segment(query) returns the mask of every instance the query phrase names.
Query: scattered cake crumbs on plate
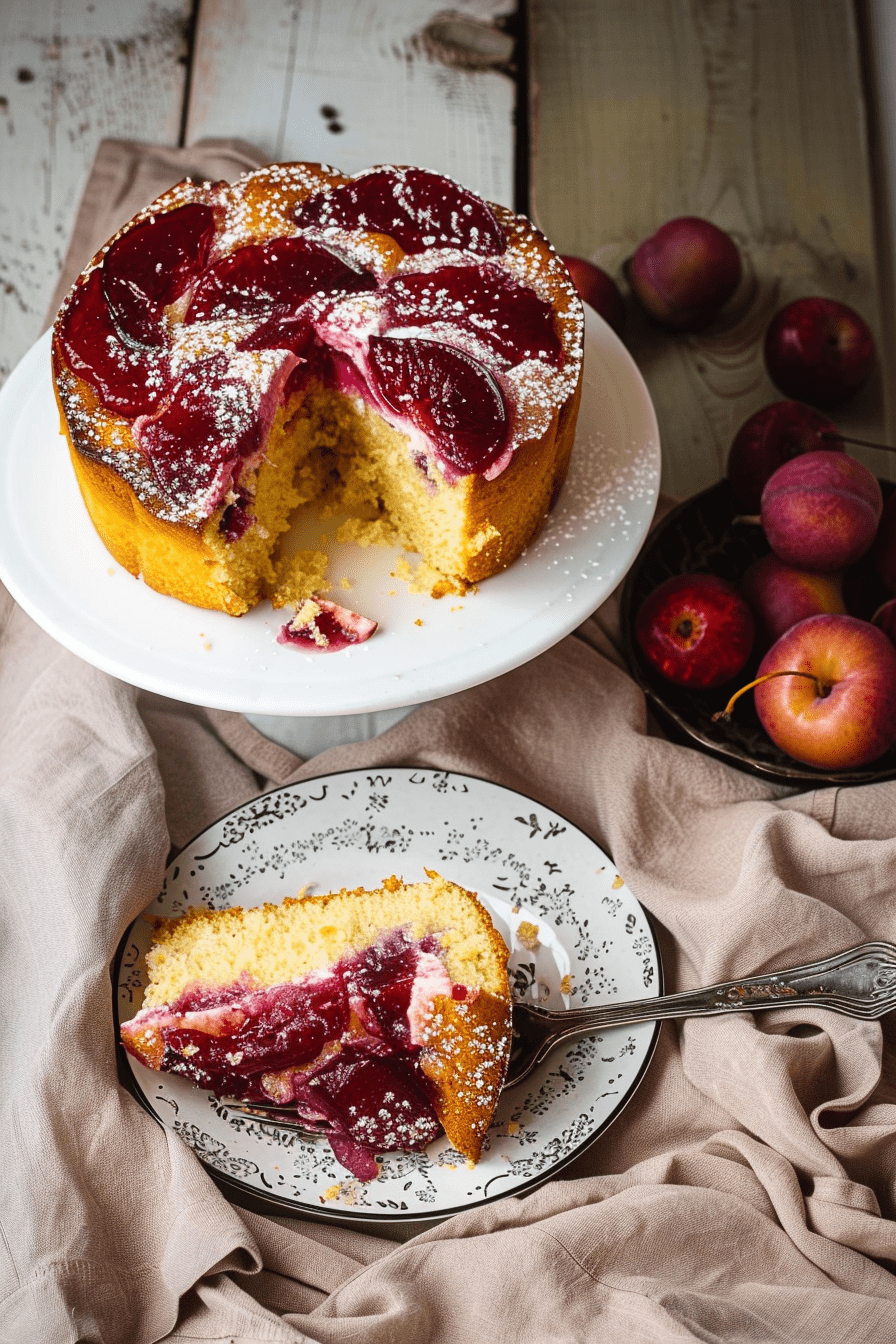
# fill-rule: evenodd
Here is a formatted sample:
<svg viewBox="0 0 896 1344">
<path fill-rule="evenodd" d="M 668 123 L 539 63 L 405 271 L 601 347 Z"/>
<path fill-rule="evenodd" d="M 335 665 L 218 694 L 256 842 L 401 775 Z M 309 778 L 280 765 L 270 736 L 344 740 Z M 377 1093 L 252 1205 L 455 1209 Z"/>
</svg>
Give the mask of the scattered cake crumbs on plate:
<svg viewBox="0 0 896 1344">
<path fill-rule="evenodd" d="M 539 945 L 539 926 L 532 922 L 524 920 L 517 926 L 516 935 L 523 947 L 531 951 L 536 949 Z"/>
</svg>

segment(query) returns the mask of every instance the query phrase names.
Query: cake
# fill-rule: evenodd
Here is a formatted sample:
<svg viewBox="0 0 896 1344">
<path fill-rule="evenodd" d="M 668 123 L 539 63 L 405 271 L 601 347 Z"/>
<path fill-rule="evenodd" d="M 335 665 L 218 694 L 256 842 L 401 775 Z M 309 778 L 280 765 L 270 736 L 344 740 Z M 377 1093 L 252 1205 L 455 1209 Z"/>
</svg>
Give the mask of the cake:
<svg viewBox="0 0 896 1344">
<path fill-rule="evenodd" d="M 384 165 L 350 177 L 325 166 L 295 163 L 268 166 L 231 183 L 183 181 L 134 217 L 91 260 L 67 296 L 52 330 L 52 367 L 62 426 L 84 503 L 102 542 L 121 564 L 156 590 L 197 606 L 240 615 L 267 598 L 279 606 L 321 597 L 328 585 L 323 554 L 282 555 L 280 542 L 303 510 L 343 518 L 339 538 L 398 545 L 420 556 L 432 595 L 463 591 L 512 564 L 540 529 L 567 473 L 581 388 L 583 308 L 561 259 L 531 222 L 430 171 Z"/>
<path fill-rule="evenodd" d="M 392 876 L 378 889 L 303 896 L 250 909 L 192 910 L 178 919 L 158 920 L 146 961 L 148 982 L 140 1011 L 120 1028 L 123 1046 L 148 1068 L 179 1075 L 220 1097 L 275 1107 L 326 1134 L 338 1160 L 362 1180 L 379 1174 L 374 1154 L 394 1150 L 421 1151 L 443 1131 L 457 1152 L 477 1162 L 502 1087 L 510 1051 L 511 1013 L 506 946 L 477 896 L 429 872 L 427 881 L 409 885 Z"/>
</svg>

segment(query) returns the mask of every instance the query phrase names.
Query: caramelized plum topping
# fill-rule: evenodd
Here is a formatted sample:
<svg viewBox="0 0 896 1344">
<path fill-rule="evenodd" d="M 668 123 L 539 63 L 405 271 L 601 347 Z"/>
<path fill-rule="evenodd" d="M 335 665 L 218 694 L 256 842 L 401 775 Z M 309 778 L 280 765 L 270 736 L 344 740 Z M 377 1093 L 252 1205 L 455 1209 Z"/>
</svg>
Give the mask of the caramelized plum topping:
<svg viewBox="0 0 896 1344">
<path fill-rule="evenodd" d="M 168 387 L 169 367 L 167 351 L 133 344 L 124 339 L 112 319 L 104 293 L 101 269 L 94 269 L 76 293 L 59 323 L 59 339 L 70 368 L 97 390 L 104 405 L 111 411 L 130 416 L 152 413 L 156 409 Z"/>
<path fill-rule="evenodd" d="M 360 996 L 367 1005 L 368 1025 L 381 1037 L 404 1049 L 411 1049 L 411 1035 L 408 1014 L 418 962 L 418 944 L 410 942 L 400 934 L 396 933 L 384 937 L 357 955 L 346 975 L 348 994 Z M 422 951 L 431 945 L 425 940 L 419 946 Z"/>
<path fill-rule="evenodd" d="M 504 234 L 495 216 L 484 201 L 452 180 L 436 173 L 414 168 L 404 169 L 390 167 L 373 170 L 332 191 L 321 192 L 297 206 L 295 217 L 300 227 L 359 229 L 383 233 L 395 239 L 406 253 L 415 254 L 434 248 L 460 249 L 482 256 L 502 255 L 507 245 Z"/>
<path fill-rule="evenodd" d="M 137 224 L 113 243 L 105 257 L 102 269 L 104 293 L 114 320 L 126 337 L 150 346 L 164 346 L 167 342 L 163 310 L 183 293 L 194 278 L 205 266 L 215 234 L 215 213 L 209 205 L 191 203 L 168 212 L 152 216 Z"/>
<path fill-rule="evenodd" d="M 433 341 L 417 338 L 371 337 L 369 344 L 369 365 L 376 390 L 390 410 L 409 420 L 436 443 L 439 453 L 463 474 L 483 474 L 504 451 L 508 434 L 508 417 L 502 394 L 491 374 L 483 365 L 465 353 Z"/>
<path fill-rule="evenodd" d="M 432 1105 L 425 1093 L 423 1077 L 415 1062 L 402 1057 L 380 1057 L 348 1044 L 339 1053 L 316 1069 L 308 1079 L 308 1089 L 336 1125 L 354 1141 L 374 1151 L 420 1151 L 439 1134 L 441 1127 Z"/>
<path fill-rule="evenodd" d="M 541 359 L 557 369 L 564 363 L 563 347 L 555 327 L 551 306 L 496 265 L 487 263 L 480 266 L 462 267 L 448 266 L 429 272 L 400 275 L 391 280 L 387 292 L 388 306 L 393 325 L 427 325 L 444 322 L 470 333 L 512 364 L 528 359 Z"/>
<path fill-rule="evenodd" d="M 349 1007 L 344 989 L 338 977 L 328 977 L 321 981 L 302 985 L 283 985 L 274 990 L 260 990 L 243 999 L 241 1006 L 247 1014 L 242 1026 L 233 1034 L 214 1036 L 202 1031 L 180 1028 L 165 1031 L 165 1042 L 181 1056 L 199 1061 L 210 1073 L 225 1074 L 230 1070 L 249 1076 L 307 1063 L 317 1058 L 327 1041 L 339 1038 L 349 1025 Z"/>
<path fill-rule="evenodd" d="M 222 1096 L 249 1102 L 278 1102 L 286 1115 L 298 1116 L 325 1132 L 339 1161 L 364 1181 L 379 1174 L 372 1154 L 395 1149 L 420 1152 L 441 1130 L 419 1062 L 421 1047 L 412 1040 L 408 1014 L 421 954 L 436 954 L 441 943 L 433 934 L 415 942 L 404 929 L 383 934 L 373 946 L 348 955 L 325 973 L 317 972 L 301 981 L 254 990 L 246 977 L 232 986 L 208 989 L 192 987 L 171 1006 L 169 1021 L 156 1024 L 163 1042 L 162 1068 Z M 183 1015 L 196 1014 L 187 1025 Z"/>
<path fill-rule="evenodd" d="M 263 431 L 257 400 L 249 383 L 228 374 L 228 359 L 221 353 L 191 363 L 173 387 L 170 401 L 159 415 L 134 428 L 137 439 L 149 458 L 162 493 L 180 504 L 206 495 L 223 496 L 239 463 L 259 448 Z"/>
<path fill-rule="evenodd" d="M 265 321 L 247 336 L 239 341 L 236 348 L 240 351 L 274 349 L 288 350 L 300 357 L 305 356 L 313 343 L 314 333 L 311 314 L 305 309 L 296 313 L 278 314 Z"/>
<path fill-rule="evenodd" d="M 241 247 L 209 268 L 198 283 L 185 318 L 187 324 L 213 319 L 272 319 L 295 313 L 315 294 L 366 290 L 375 287 L 375 279 L 367 273 L 355 271 L 321 246 L 300 236 Z"/>
</svg>

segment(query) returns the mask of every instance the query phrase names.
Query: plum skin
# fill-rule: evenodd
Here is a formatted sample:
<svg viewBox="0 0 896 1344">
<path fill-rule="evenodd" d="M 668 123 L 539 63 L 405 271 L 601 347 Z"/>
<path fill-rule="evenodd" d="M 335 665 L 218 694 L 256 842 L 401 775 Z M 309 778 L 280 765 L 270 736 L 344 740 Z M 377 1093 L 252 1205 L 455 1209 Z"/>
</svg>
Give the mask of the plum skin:
<svg viewBox="0 0 896 1344">
<path fill-rule="evenodd" d="M 768 542 L 775 554 L 788 565 L 820 572 L 844 570 L 868 551 L 874 542 L 883 508 L 883 499 L 880 485 L 870 471 L 855 459 L 839 451 L 820 450 L 803 454 L 782 465 L 768 480 L 762 494 L 760 517 Z"/>
<path fill-rule="evenodd" d="M 842 588 L 842 577 L 838 574 L 825 574 L 793 568 L 785 563 L 771 551 L 752 563 L 742 577 L 740 587 L 753 612 L 759 630 L 768 644 L 773 643 L 793 625 L 812 615 L 827 613 L 845 614 L 846 610 Z"/>
<path fill-rule="evenodd" d="M 767 405 L 750 416 L 739 429 L 730 447 L 726 467 L 726 473 L 737 507 L 745 513 L 759 513 L 763 489 L 769 477 L 785 462 L 800 454 L 824 448 L 830 451 L 844 448 L 841 439 L 821 436 L 838 436 L 837 426 L 820 412 L 804 403 L 792 400 L 782 400 Z"/>
<path fill-rule="evenodd" d="M 712 574 L 693 573 L 671 577 L 653 591 L 640 606 L 635 619 L 634 634 L 641 652 L 664 677 L 677 684 L 698 689 L 708 689 L 724 684 L 741 671 L 752 650 L 755 630 L 753 617 L 748 605 L 732 584 Z"/>
<path fill-rule="evenodd" d="M 824 409 L 832 409 L 856 394 L 868 381 L 876 360 L 876 348 L 873 334 L 864 319 L 848 305 L 822 296 L 809 296 L 792 301 L 776 314 L 767 328 L 764 343 L 765 364 L 771 380 L 785 395 Z"/>
<path fill-rule="evenodd" d="M 869 623 L 847 615 L 820 614 L 801 621 L 784 634 L 763 658 L 756 676 L 787 670 L 812 674 L 821 684 L 824 694 L 820 695 L 811 676 L 778 676 L 756 687 L 754 693 L 756 709 L 765 731 L 776 745 L 794 759 L 819 769 L 844 769 L 862 767 L 879 758 L 896 740 L 896 650 L 884 633 Z"/>
<path fill-rule="evenodd" d="M 739 250 L 729 235 L 709 221 L 695 216 L 683 216 L 669 221 L 660 227 L 652 237 L 642 242 L 627 265 L 626 271 L 631 289 L 645 310 L 658 322 L 673 329 L 688 332 L 700 331 L 711 324 L 737 288 L 743 272 Z"/>
</svg>

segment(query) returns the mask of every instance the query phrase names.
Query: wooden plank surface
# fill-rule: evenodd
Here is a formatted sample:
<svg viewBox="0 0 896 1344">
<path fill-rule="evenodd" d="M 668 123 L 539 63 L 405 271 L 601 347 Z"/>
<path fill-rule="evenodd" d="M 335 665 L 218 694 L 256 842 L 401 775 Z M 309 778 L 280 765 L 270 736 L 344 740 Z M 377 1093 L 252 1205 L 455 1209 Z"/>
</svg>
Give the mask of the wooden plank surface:
<svg viewBox="0 0 896 1344">
<path fill-rule="evenodd" d="M 851 0 L 759 0 L 735 5 L 716 0 L 532 0 L 532 190 L 534 215 L 560 251 L 590 257 L 624 283 L 621 267 L 639 243 L 670 217 L 699 214 L 729 230 L 743 251 L 746 277 L 722 324 L 700 336 L 671 335 L 651 325 L 630 305 L 626 341 L 649 386 L 656 406 L 663 443 L 663 487 L 683 496 L 721 477 L 731 439 L 748 414 L 781 396 L 766 374 L 760 350 L 766 325 L 780 305 L 806 294 L 826 294 L 856 307 L 880 338 L 881 328 L 860 51 Z M 879 370 L 871 385 L 833 417 L 843 431 L 880 442 L 893 432 L 885 404 L 885 380 Z M 853 450 L 879 475 L 893 474 L 893 458 L 873 450 Z"/>
<path fill-rule="evenodd" d="M 196 35 L 186 143 L 211 135 L 235 135 L 258 146 L 274 160 L 299 159 L 328 162 L 350 173 L 383 161 L 412 164 L 451 174 L 489 199 L 513 205 L 515 81 L 507 66 L 514 44 L 500 23 L 515 11 L 515 0 L 461 0 L 447 8 L 440 0 L 246 0 L 203 0 Z"/>
<path fill-rule="evenodd" d="M 190 0 L 4 0 L 0 7 L 0 106 L 3 188 L 0 198 L 0 381 L 40 335 L 78 203 L 98 141 L 104 137 L 132 137 L 176 145 L 179 133 L 185 80 L 186 35 L 191 8 Z"/>
</svg>

